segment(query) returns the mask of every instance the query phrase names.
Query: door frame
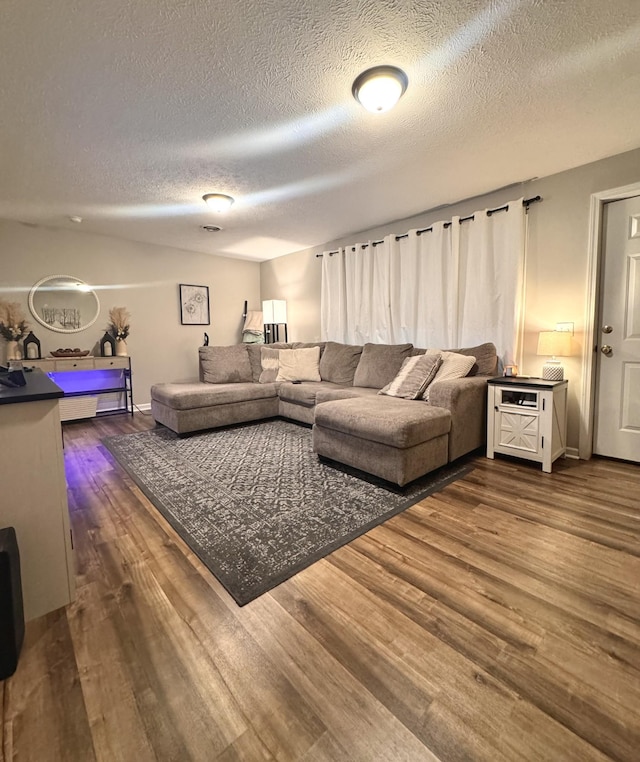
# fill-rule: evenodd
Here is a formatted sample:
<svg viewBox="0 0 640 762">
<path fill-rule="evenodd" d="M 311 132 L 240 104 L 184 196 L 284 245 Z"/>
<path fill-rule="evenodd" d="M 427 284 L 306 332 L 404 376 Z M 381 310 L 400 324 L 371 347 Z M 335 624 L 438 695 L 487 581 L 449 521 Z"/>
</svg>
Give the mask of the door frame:
<svg viewBox="0 0 640 762">
<path fill-rule="evenodd" d="M 582 358 L 582 390 L 580 402 L 581 415 L 578 450 L 580 459 L 589 459 L 593 453 L 595 420 L 595 396 L 597 368 L 596 360 L 598 328 L 597 323 L 599 318 L 600 298 L 599 282 L 604 253 L 602 238 L 603 218 L 603 208 L 605 203 L 629 198 L 640 195 L 640 180 L 632 184 L 594 193 L 590 196 L 589 234 L 588 245 L 586 306 L 584 324 L 584 340 Z"/>
</svg>

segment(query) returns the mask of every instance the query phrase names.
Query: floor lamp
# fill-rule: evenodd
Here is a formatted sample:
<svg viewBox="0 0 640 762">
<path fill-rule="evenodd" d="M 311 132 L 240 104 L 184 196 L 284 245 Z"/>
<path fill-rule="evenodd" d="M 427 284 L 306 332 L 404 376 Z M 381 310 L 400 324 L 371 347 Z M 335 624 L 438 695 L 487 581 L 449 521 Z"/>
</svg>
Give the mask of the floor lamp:
<svg viewBox="0 0 640 762">
<path fill-rule="evenodd" d="M 274 343 L 280 341 L 280 326 L 284 326 L 284 341 L 288 342 L 287 319 L 287 306 L 285 300 L 264 300 L 262 304 L 264 326 L 265 340 L 265 344 Z"/>
</svg>

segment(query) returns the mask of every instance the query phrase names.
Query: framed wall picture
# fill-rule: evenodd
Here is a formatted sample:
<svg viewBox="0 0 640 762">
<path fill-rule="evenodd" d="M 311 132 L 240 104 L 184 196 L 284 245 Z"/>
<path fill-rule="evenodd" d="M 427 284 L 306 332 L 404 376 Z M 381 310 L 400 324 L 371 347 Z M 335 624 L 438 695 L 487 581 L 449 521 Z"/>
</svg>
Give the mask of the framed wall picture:
<svg viewBox="0 0 640 762">
<path fill-rule="evenodd" d="M 179 284 L 180 298 L 181 322 L 184 325 L 210 325 L 209 297 L 209 288 L 204 286 L 185 284 Z"/>
</svg>

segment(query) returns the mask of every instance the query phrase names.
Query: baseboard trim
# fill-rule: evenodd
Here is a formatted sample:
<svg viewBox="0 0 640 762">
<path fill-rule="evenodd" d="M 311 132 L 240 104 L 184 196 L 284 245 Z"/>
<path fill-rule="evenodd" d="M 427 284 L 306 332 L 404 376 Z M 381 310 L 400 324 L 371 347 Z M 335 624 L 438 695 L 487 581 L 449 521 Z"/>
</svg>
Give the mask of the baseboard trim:
<svg viewBox="0 0 640 762">
<path fill-rule="evenodd" d="M 579 452 L 578 448 L 572 447 L 566 449 L 565 457 L 578 460 L 580 459 Z"/>
<path fill-rule="evenodd" d="M 149 401 L 148 403 L 138 404 L 134 404 L 134 409 L 135 409 L 141 412 L 146 412 L 151 410 L 151 404 Z"/>
</svg>

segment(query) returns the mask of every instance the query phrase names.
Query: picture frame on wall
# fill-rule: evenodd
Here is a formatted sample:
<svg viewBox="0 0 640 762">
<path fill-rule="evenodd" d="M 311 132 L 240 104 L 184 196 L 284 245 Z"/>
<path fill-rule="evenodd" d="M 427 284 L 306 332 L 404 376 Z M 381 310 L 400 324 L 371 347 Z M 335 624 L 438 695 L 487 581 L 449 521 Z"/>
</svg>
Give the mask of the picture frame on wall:
<svg viewBox="0 0 640 762">
<path fill-rule="evenodd" d="M 194 285 L 190 284 L 179 284 L 181 324 L 186 325 L 210 325 L 209 290 L 207 286 Z"/>
</svg>

